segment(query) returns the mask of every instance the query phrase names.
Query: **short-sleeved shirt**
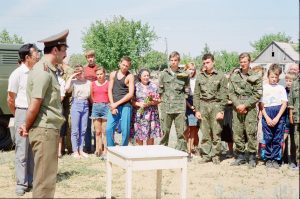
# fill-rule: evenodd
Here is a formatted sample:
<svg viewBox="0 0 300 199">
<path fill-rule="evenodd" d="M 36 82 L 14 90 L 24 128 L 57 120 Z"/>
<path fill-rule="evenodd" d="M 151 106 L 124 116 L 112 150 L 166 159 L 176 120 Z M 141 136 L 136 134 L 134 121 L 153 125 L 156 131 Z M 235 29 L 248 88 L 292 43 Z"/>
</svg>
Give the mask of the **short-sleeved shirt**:
<svg viewBox="0 0 300 199">
<path fill-rule="evenodd" d="M 78 99 L 84 100 L 89 98 L 90 94 L 91 82 L 88 80 L 82 80 L 84 81 L 79 80 L 75 79 L 77 80 L 72 80 L 71 83 L 72 97 Z"/>
<path fill-rule="evenodd" d="M 55 66 L 50 63 L 44 55 L 41 60 L 34 65 L 32 70 L 30 71 L 28 76 L 27 91 L 27 98 L 30 105 L 30 103 L 32 98 L 38 98 L 42 99 L 42 103 L 40 109 L 36 118 L 32 126 L 33 127 L 40 127 L 56 129 L 60 129 L 62 125 L 65 120 L 62 114 L 62 108 L 60 94 L 60 86 L 56 74 L 56 70 Z"/>
<path fill-rule="evenodd" d="M 274 85 L 267 84 L 263 85 L 263 93 L 262 97 L 260 101 L 264 104 L 264 107 L 268 107 L 281 105 L 282 103 L 282 101 L 288 101 L 287 96 L 287 94 L 285 88 L 281 85 L 278 84 Z"/>
<path fill-rule="evenodd" d="M 28 104 L 26 94 L 27 81 L 29 70 L 29 69 L 23 62 L 18 68 L 13 71 L 9 78 L 8 83 L 8 90 L 6 91 L 12 92 L 16 94 L 15 102 L 15 106 L 21 108 L 28 108 Z"/>
<path fill-rule="evenodd" d="M 92 81 L 93 81 L 97 80 L 96 71 L 98 67 L 98 65 L 93 66 L 95 67 L 91 67 L 87 65 L 84 67 L 84 73 L 85 79 Z"/>
</svg>

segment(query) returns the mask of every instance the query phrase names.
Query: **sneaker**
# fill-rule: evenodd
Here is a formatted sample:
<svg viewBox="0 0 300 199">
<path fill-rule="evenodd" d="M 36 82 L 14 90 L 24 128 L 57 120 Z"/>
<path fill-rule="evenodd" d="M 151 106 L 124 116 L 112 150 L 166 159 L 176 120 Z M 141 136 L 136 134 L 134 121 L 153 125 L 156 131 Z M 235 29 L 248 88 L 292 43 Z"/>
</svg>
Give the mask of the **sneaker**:
<svg viewBox="0 0 300 199">
<path fill-rule="evenodd" d="M 100 157 L 100 159 L 106 161 L 107 157 L 106 154 L 102 154 Z"/>
<path fill-rule="evenodd" d="M 25 191 L 23 190 L 16 190 L 16 195 L 19 196 L 23 196 L 25 193 Z"/>
<path fill-rule="evenodd" d="M 297 167 L 295 163 L 290 163 L 289 166 L 289 168 L 293 169 Z"/>
<path fill-rule="evenodd" d="M 71 155 L 76 159 L 80 159 L 80 156 L 78 152 L 75 152 Z"/>
<path fill-rule="evenodd" d="M 90 156 L 88 154 L 82 151 L 80 151 L 80 156 L 85 157 L 83 158 L 88 158 Z"/>
<path fill-rule="evenodd" d="M 278 169 L 279 169 L 280 165 L 279 164 L 276 160 L 272 160 L 274 161 L 272 162 L 273 168 Z"/>
<path fill-rule="evenodd" d="M 218 165 L 220 164 L 220 158 L 218 157 L 213 157 L 212 160 L 213 164 Z"/>
<path fill-rule="evenodd" d="M 273 166 L 273 165 L 271 160 L 267 160 L 265 164 L 266 167 L 268 168 L 272 168 Z"/>
</svg>

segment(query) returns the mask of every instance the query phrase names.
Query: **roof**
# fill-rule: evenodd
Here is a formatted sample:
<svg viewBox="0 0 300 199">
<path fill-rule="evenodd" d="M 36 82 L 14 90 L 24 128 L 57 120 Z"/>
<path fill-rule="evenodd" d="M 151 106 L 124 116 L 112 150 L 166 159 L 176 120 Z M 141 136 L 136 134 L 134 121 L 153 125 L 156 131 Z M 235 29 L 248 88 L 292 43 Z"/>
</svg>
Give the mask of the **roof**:
<svg viewBox="0 0 300 199">
<path fill-rule="evenodd" d="M 289 57 L 296 62 L 297 60 L 299 63 L 299 54 L 293 47 L 290 43 L 282 42 L 272 41 L 265 49 L 261 51 L 259 55 L 253 60 L 253 62 L 259 58 L 272 44 L 276 45 L 279 49 Z"/>
</svg>

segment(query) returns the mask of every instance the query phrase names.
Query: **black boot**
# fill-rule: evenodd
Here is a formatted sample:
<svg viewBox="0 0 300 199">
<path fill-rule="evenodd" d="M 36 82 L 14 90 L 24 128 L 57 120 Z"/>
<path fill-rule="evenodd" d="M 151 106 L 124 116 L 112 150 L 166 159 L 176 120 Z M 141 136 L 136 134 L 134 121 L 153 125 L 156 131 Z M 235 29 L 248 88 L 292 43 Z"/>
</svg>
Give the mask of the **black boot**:
<svg viewBox="0 0 300 199">
<path fill-rule="evenodd" d="M 249 163 L 248 168 L 255 168 L 256 166 L 256 153 L 250 153 L 249 158 Z"/>
<path fill-rule="evenodd" d="M 230 166 L 238 166 L 242 164 L 245 164 L 246 163 L 245 154 L 243 153 L 239 153 L 237 159 L 236 157 L 235 161 L 230 164 Z"/>
</svg>

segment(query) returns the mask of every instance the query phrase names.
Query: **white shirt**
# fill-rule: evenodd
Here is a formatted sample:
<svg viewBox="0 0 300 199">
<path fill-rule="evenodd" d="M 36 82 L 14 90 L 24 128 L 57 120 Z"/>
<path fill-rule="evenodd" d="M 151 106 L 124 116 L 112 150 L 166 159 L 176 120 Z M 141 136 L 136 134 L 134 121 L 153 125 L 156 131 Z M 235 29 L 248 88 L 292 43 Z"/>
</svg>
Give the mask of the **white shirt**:
<svg viewBox="0 0 300 199">
<path fill-rule="evenodd" d="M 192 77 L 194 78 L 190 78 L 190 95 L 194 95 L 195 85 L 196 81 L 196 77 Z"/>
<path fill-rule="evenodd" d="M 15 102 L 15 106 L 21 108 L 28 108 L 27 95 L 26 97 L 27 80 L 29 71 L 30 71 L 28 67 L 23 63 L 19 66 L 19 67 L 12 72 L 9 78 L 8 83 L 8 87 L 7 91 L 12 92 L 16 94 Z"/>
<path fill-rule="evenodd" d="M 88 99 L 90 95 L 91 86 L 91 82 L 89 80 L 83 81 L 77 80 L 73 80 L 71 81 L 72 95 L 73 97 L 79 99 L 83 100 L 84 99 Z"/>
<path fill-rule="evenodd" d="M 64 97 L 65 95 L 65 91 L 66 93 L 65 88 L 65 81 L 61 76 L 57 76 L 58 78 L 58 82 L 60 86 L 60 93 L 61 97 Z"/>
<path fill-rule="evenodd" d="M 264 84 L 263 87 L 263 93 L 262 97 L 260 101 L 264 104 L 264 107 L 268 107 L 281 105 L 282 103 L 282 101 L 288 101 L 286 92 L 285 88 L 281 85 L 277 84 L 276 85 Z"/>
</svg>

